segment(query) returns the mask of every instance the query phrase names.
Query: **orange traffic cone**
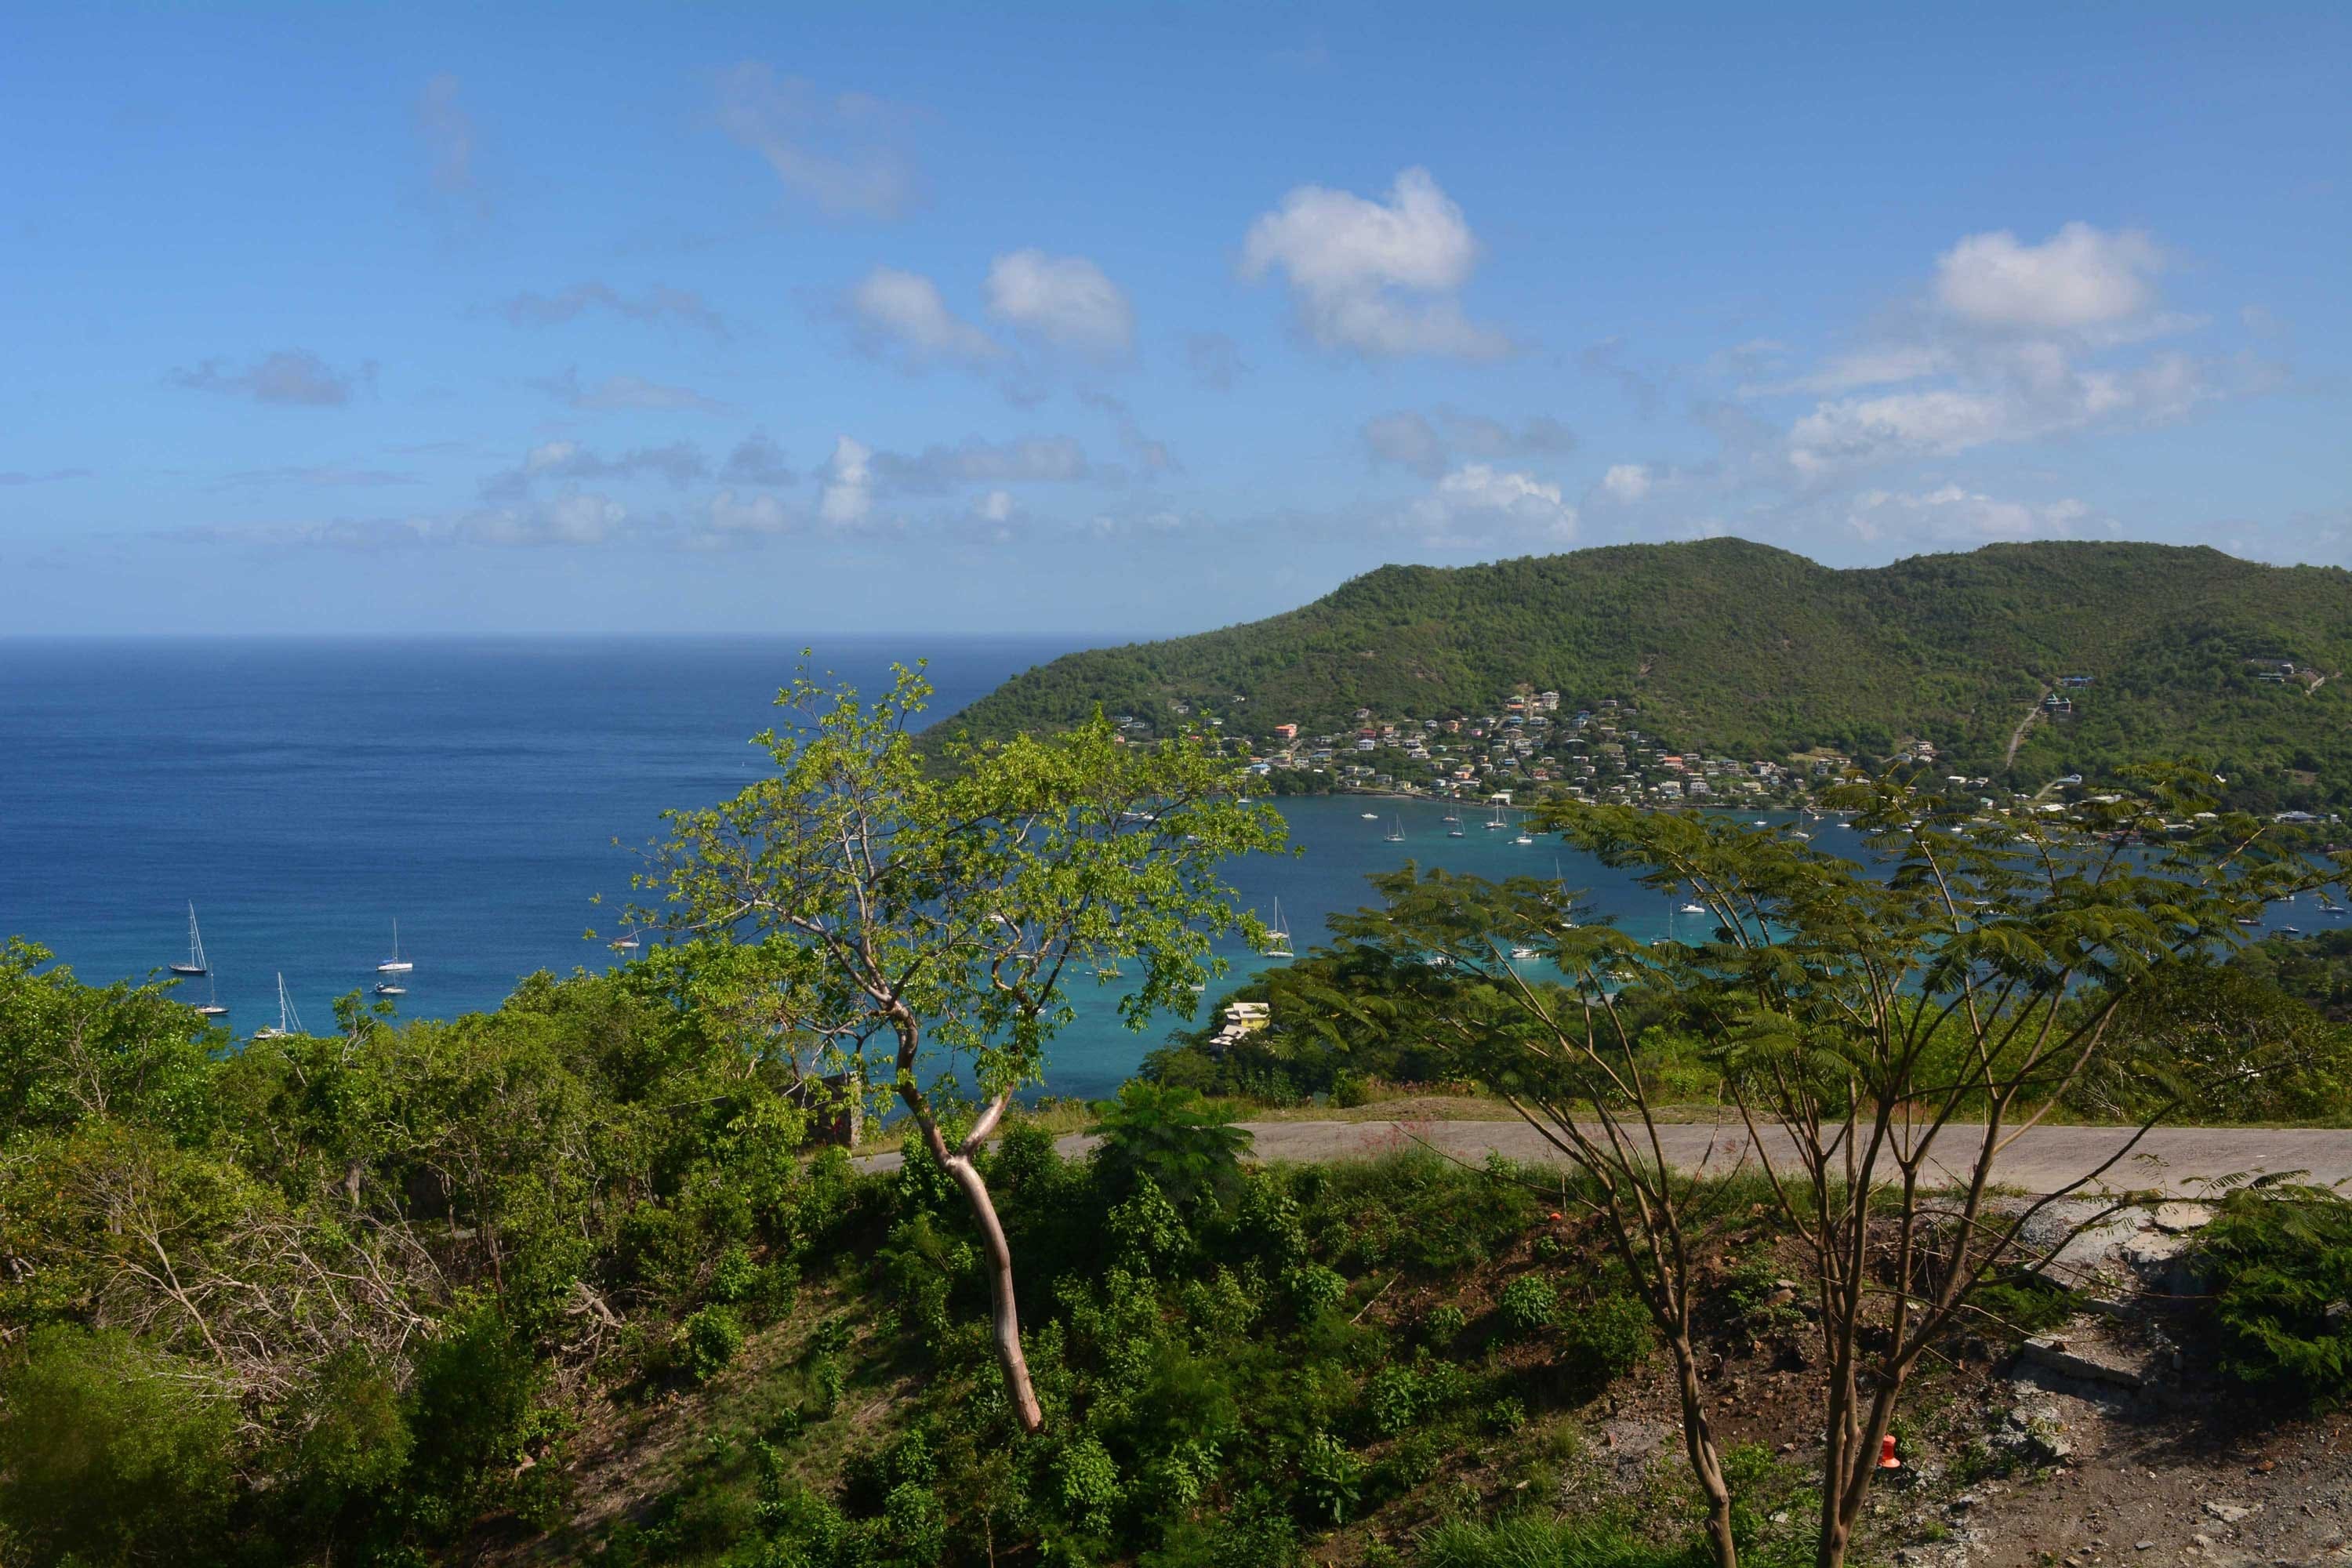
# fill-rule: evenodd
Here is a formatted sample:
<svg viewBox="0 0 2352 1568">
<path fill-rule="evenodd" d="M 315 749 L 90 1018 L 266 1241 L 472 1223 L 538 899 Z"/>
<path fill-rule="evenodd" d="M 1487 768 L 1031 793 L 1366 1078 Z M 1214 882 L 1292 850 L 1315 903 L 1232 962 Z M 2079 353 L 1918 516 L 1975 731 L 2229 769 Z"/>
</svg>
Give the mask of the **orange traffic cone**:
<svg viewBox="0 0 2352 1568">
<path fill-rule="evenodd" d="M 1891 1433 L 1884 1436 L 1877 1468 L 1882 1470 L 1900 1469 L 1903 1462 L 1896 1457 L 1896 1440 Z"/>
</svg>

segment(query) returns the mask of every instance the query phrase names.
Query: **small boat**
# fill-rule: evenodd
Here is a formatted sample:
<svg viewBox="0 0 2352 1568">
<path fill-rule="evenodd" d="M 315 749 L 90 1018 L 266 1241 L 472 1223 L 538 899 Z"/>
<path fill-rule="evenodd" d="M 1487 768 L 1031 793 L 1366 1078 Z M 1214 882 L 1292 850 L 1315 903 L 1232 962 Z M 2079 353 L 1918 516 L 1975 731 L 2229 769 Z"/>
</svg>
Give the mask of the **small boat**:
<svg viewBox="0 0 2352 1568">
<path fill-rule="evenodd" d="M 188 932 L 190 947 L 188 959 L 184 962 L 173 962 L 168 967 L 173 974 L 192 977 L 205 976 L 208 973 L 208 962 L 204 952 L 195 912 L 192 901 L 188 907 Z"/>
<path fill-rule="evenodd" d="M 1491 816 L 1485 826 L 1489 830 L 1499 830 L 1508 826 L 1503 813 L 1502 807 L 1498 801 L 1494 806 Z"/>
<path fill-rule="evenodd" d="M 400 957 L 397 945 L 397 922 L 395 919 L 393 924 L 393 938 L 391 956 L 375 966 L 378 973 L 402 973 L 413 971 L 415 963 Z"/>
<path fill-rule="evenodd" d="M 303 1027 L 285 986 L 281 972 L 277 977 L 281 1018 L 277 1026 L 266 1026 L 257 1030 L 254 1037 L 256 1041 L 289 1037 L 303 1033 Z"/>
<path fill-rule="evenodd" d="M 1448 829 L 1447 837 L 1454 838 L 1463 838 L 1466 836 L 1464 828 L 1458 825 L 1458 820 L 1456 825 Z"/>
<path fill-rule="evenodd" d="M 1517 833 L 1512 842 L 1518 845 L 1530 845 L 1536 840 L 1527 832 L 1525 816 L 1523 814 L 1519 821 Z"/>
<path fill-rule="evenodd" d="M 1458 824 L 1461 820 L 1458 815 L 1448 812 L 1441 819 L 1447 824 Z"/>
<path fill-rule="evenodd" d="M 1391 831 L 1385 837 L 1386 842 L 1398 843 L 1406 841 L 1400 815 L 1392 819 Z"/>
<path fill-rule="evenodd" d="M 611 941 L 608 945 L 612 951 L 633 953 L 640 949 L 641 942 L 635 931 L 632 928 L 625 931 L 621 936 Z"/>
<path fill-rule="evenodd" d="M 1369 812 L 1360 813 L 1361 819 L 1370 821 L 1378 821 L 1378 813 Z"/>
<path fill-rule="evenodd" d="M 2280 934 L 2295 935 L 2302 934 L 2298 927 L 2291 925 L 2284 925 L 2278 928 Z"/>
<path fill-rule="evenodd" d="M 373 988 L 373 994 L 380 996 L 398 996 L 406 994 L 406 988 L 390 980 L 376 984 Z"/>
<path fill-rule="evenodd" d="M 1267 924 L 1265 943 L 1261 952 L 1265 957 L 1286 959 L 1294 956 L 1290 933 L 1284 919 L 1278 898 L 1274 901 L 1272 920 Z"/>
<path fill-rule="evenodd" d="M 1510 958 L 1517 963 L 1531 960 L 1541 956 L 1538 949 L 1525 945 L 1515 945 L 1510 950 Z"/>
<path fill-rule="evenodd" d="M 1754 819 L 1751 823 L 1751 826 L 1761 828 L 1769 826 L 1769 823 L 1764 819 Z"/>
<path fill-rule="evenodd" d="M 1695 914 L 1703 915 L 1707 912 L 1705 907 L 1696 902 L 1687 902 L 1681 906 L 1677 912 L 1681 914 Z"/>
</svg>

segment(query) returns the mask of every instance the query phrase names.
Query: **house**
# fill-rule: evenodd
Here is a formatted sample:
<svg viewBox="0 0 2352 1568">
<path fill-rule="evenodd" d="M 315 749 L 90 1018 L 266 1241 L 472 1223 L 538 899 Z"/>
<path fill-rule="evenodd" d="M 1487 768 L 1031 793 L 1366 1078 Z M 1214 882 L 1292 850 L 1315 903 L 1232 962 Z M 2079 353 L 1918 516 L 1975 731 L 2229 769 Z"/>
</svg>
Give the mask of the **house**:
<svg viewBox="0 0 2352 1568">
<path fill-rule="evenodd" d="M 1284 742 L 1295 742 L 1298 734 L 1298 725 L 1293 721 L 1275 725 L 1273 731 L 1274 735 Z"/>
</svg>

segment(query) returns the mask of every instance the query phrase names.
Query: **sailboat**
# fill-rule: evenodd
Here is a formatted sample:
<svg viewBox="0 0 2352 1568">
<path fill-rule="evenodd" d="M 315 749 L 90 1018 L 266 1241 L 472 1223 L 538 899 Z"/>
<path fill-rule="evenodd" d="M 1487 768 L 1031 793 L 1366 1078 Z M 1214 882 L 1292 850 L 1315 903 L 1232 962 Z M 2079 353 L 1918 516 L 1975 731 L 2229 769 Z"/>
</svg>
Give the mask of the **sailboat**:
<svg viewBox="0 0 2352 1568">
<path fill-rule="evenodd" d="M 255 1039 L 259 1040 L 288 1037 L 303 1033 L 303 1027 L 288 994 L 281 972 L 277 976 L 280 1015 L 280 1021 L 276 1026 L 266 1026 L 256 1031 Z"/>
<path fill-rule="evenodd" d="M 192 901 L 188 907 L 189 958 L 184 962 L 174 962 L 169 964 L 169 971 L 174 974 L 194 977 L 205 976 L 208 973 L 208 964 L 202 943 L 195 912 Z"/>
<path fill-rule="evenodd" d="M 218 1003 L 216 990 L 216 983 L 208 975 L 208 999 L 205 1004 L 196 1006 L 194 1010 L 199 1016 L 208 1018 L 215 1018 L 226 1016 L 228 1011 L 226 1006 Z"/>
<path fill-rule="evenodd" d="M 1271 958 L 1290 958 L 1294 956 L 1290 934 L 1277 897 L 1274 901 L 1272 921 L 1268 921 L 1265 944 L 1262 950 L 1263 955 Z"/>
<path fill-rule="evenodd" d="M 1402 825 L 1401 814 L 1392 818 L 1391 831 L 1384 836 L 1387 842 L 1399 843 L 1405 841 L 1405 834 Z"/>
<path fill-rule="evenodd" d="M 1499 830 L 1508 826 L 1504 815 L 1502 805 L 1499 801 L 1493 805 L 1490 819 L 1485 825 L 1488 830 Z"/>
<path fill-rule="evenodd" d="M 413 963 L 399 957 L 397 943 L 398 930 L 396 918 L 393 923 L 393 938 L 391 956 L 375 965 L 378 973 L 403 973 L 414 970 Z"/>
<path fill-rule="evenodd" d="M 1528 845 L 1533 843 L 1534 839 L 1527 831 L 1525 816 L 1522 815 L 1519 821 L 1517 833 L 1513 842 L 1519 845 Z"/>
<path fill-rule="evenodd" d="M 638 951 L 641 945 L 640 939 L 633 928 L 625 930 L 622 935 L 607 944 L 613 951 L 624 952 L 633 952 Z"/>
</svg>

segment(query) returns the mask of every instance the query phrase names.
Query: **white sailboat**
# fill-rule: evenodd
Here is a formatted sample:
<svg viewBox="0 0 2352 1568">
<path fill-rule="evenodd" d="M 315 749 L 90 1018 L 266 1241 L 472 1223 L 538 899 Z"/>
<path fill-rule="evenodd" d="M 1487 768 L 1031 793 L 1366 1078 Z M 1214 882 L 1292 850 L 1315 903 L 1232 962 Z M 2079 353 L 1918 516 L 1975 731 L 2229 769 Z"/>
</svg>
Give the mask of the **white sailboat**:
<svg viewBox="0 0 2352 1568">
<path fill-rule="evenodd" d="M 194 977 L 205 976 L 208 973 L 208 963 L 203 947 L 195 912 L 192 901 L 188 907 L 189 957 L 185 962 L 174 962 L 169 964 L 170 972 L 177 975 Z"/>
<path fill-rule="evenodd" d="M 1261 952 L 1266 957 L 1286 959 L 1295 956 L 1292 948 L 1291 935 L 1283 916 L 1278 898 L 1274 901 L 1272 921 L 1268 921 L 1265 944 Z"/>
<path fill-rule="evenodd" d="M 1490 830 L 1498 830 L 1509 826 L 1505 817 L 1502 804 L 1498 801 L 1493 804 L 1490 818 L 1485 826 Z"/>
<path fill-rule="evenodd" d="M 1405 834 L 1402 825 L 1401 814 L 1392 817 L 1391 830 L 1384 836 L 1387 842 L 1401 843 L 1405 841 Z"/>
<path fill-rule="evenodd" d="M 285 986 L 282 972 L 276 976 L 281 1014 L 278 1026 L 266 1026 L 256 1031 L 254 1038 L 259 1040 L 288 1037 L 303 1033 L 303 1027 Z"/>
<path fill-rule="evenodd" d="M 375 966 L 378 973 L 404 973 L 414 970 L 413 963 L 400 957 L 397 943 L 398 931 L 396 918 L 393 923 L 393 938 L 391 956 Z"/>
<path fill-rule="evenodd" d="M 1518 845 L 1530 845 L 1535 841 L 1527 830 L 1525 814 L 1521 815 L 1518 826 L 1518 831 L 1512 842 Z"/>
</svg>

